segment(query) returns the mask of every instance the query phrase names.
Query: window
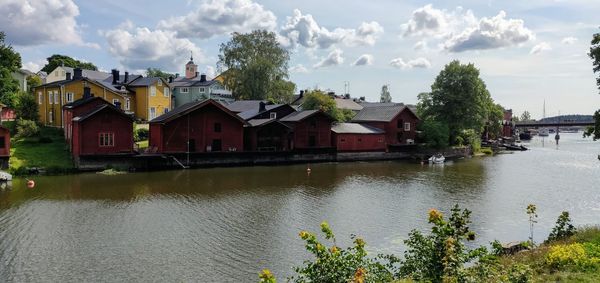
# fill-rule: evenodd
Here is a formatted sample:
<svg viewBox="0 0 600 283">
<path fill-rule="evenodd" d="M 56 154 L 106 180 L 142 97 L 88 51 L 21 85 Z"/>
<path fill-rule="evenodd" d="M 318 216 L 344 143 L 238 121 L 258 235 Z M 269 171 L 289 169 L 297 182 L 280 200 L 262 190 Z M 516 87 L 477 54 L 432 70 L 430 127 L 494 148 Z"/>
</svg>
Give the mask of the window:
<svg viewBox="0 0 600 283">
<path fill-rule="evenodd" d="M 73 102 L 74 94 L 69 92 L 69 93 L 66 94 L 66 97 L 67 103 Z"/>
<path fill-rule="evenodd" d="M 277 113 L 275 112 L 271 112 L 270 115 L 270 119 L 276 119 L 277 117 Z"/>
<path fill-rule="evenodd" d="M 58 95 L 58 91 L 55 91 L 54 94 L 54 103 L 56 104 L 60 104 L 59 98 Z"/>
<path fill-rule="evenodd" d="M 49 123 L 53 123 L 53 112 L 51 111 L 47 114 L 49 114 Z"/>
<path fill-rule="evenodd" d="M 112 102 L 113 105 L 118 106 L 119 103 L 120 105 L 120 103 L 119 99 L 113 99 Z"/>
<path fill-rule="evenodd" d="M 125 110 L 130 110 L 130 99 L 128 98 L 126 98 L 125 103 Z"/>
<path fill-rule="evenodd" d="M 404 125 L 404 131 L 409 131 L 411 130 L 411 126 L 410 122 L 405 122 Z"/>
<path fill-rule="evenodd" d="M 166 114 L 170 111 L 169 110 L 168 108 L 164 108 L 163 110 L 163 114 Z"/>
<path fill-rule="evenodd" d="M 114 147 L 114 133 L 99 133 L 99 146 L 102 147 Z"/>
<path fill-rule="evenodd" d="M 38 101 L 40 105 L 43 104 L 43 96 L 42 92 L 38 92 Z"/>
<path fill-rule="evenodd" d="M 404 123 L 402 119 L 398 119 L 400 120 L 397 120 L 397 128 L 400 129 L 405 125 L 403 125 Z"/>
<path fill-rule="evenodd" d="M 181 88 L 181 93 L 189 93 L 189 88 L 185 87 L 183 88 Z"/>
<path fill-rule="evenodd" d="M 205 92 L 205 88 L 204 87 L 200 87 L 199 90 L 200 93 L 204 93 Z"/>
<path fill-rule="evenodd" d="M 152 107 L 149 109 L 150 113 L 149 112 L 150 119 L 152 119 L 156 118 L 156 108 L 154 107 Z"/>
<path fill-rule="evenodd" d="M 59 72 L 57 70 L 55 73 L 55 77 L 58 77 L 59 76 Z"/>
<path fill-rule="evenodd" d="M 162 81 L 160 78 L 157 83 L 158 86 L 162 86 L 163 84 L 162 85 Z"/>
<path fill-rule="evenodd" d="M 4 149 L 6 145 L 5 144 L 5 136 L 0 136 L 0 149 Z"/>
<path fill-rule="evenodd" d="M 156 88 L 155 86 L 151 86 L 150 89 L 150 96 L 156 96 Z"/>
<path fill-rule="evenodd" d="M 221 132 L 221 123 L 215 123 L 214 126 L 214 132 L 219 133 Z"/>
<path fill-rule="evenodd" d="M 53 99 L 53 93 L 54 92 L 50 91 L 48 93 L 49 104 L 54 104 Z"/>
<path fill-rule="evenodd" d="M 170 89 L 168 87 L 164 87 L 163 92 L 164 97 L 169 97 L 170 95 Z"/>
</svg>

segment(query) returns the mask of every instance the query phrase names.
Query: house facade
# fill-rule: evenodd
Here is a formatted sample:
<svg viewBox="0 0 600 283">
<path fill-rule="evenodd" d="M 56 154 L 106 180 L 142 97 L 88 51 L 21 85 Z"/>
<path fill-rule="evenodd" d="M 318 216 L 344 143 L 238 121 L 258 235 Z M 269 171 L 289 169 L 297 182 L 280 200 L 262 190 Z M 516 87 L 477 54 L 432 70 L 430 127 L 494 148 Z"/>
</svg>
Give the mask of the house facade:
<svg viewBox="0 0 600 283">
<path fill-rule="evenodd" d="M 30 91 L 28 87 L 27 78 L 30 76 L 35 74 L 25 69 L 19 69 L 11 74 L 13 78 L 17 81 L 19 86 L 19 90 L 26 92 Z"/>
<path fill-rule="evenodd" d="M 208 152 L 224 152 L 243 151 L 244 129 L 246 122 L 236 114 L 230 111 L 218 102 L 208 99 L 209 100 L 191 102 L 183 105 L 166 114 L 160 116 L 150 121 L 149 147 L 159 153 L 185 153 Z"/>
<path fill-rule="evenodd" d="M 286 151 L 290 149 L 292 141 L 292 129 L 290 126 L 278 121 L 283 117 L 287 116 L 297 111 L 292 106 L 285 104 L 268 104 L 263 101 L 253 101 L 238 101 L 232 104 L 225 106 L 234 112 L 243 119 L 249 123 L 244 130 L 244 151 Z"/>
<path fill-rule="evenodd" d="M 365 107 L 352 119 L 352 122 L 366 125 L 380 129 L 385 132 L 387 146 L 390 147 L 405 145 L 414 144 L 416 137 L 416 127 L 419 121 L 419 119 L 413 111 L 409 107 L 399 104 L 397 105 L 387 106 Z"/>
<path fill-rule="evenodd" d="M 156 77 L 143 77 L 135 80 L 128 84 L 127 85 L 128 90 L 134 93 L 135 99 L 135 116 L 142 120 L 149 121 L 161 115 L 169 112 L 172 108 L 171 88 L 167 81 L 164 79 Z"/>
<path fill-rule="evenodd" d="M 185 77 L 179 77 L 173 78 L 171 84 L 173 87 L 173 103 L 174 107 L 178 107 L 187 103 L 209 99 L 226 103 L 230 103 L 234 101 L 233 95 L 230 91 L 226 90 L 221 81 L 214 79 L 208 80 L 205 74 L 199 74 L 197 65 L 193 63 L 193 58 L 190 58 L 190 60 L 185 67 Z"/>
<path fill-rule="evenodd" d="M 386 147 L 385 138 L 386 140 L 385 132 L 381 129 L 366 125 L 355 123 L 336 123 L 331 127 L 332 135 L 332 145 L 340 152 L 345 152 L 358 151 L 362 152 L 369 151 L 385 151 Z"/>
<path fill-rule="evenodd" d="M 81 116 L 92 111 L 100 106 L 109 103 L 100 97 L 85 96 L 82 98 L 74 101 L 63 106 L 63 112 L 62 116 L 65 120 L 65 124 L 63 128 L 65 140 L 69 146 L 69 150 L 73 151 L 72 150 L 73 123 L 70 122 L 76 117 Z"/>
<path fill-rule="evenodd" d="M 307 149 L 328 148 L 332 148 L 331 139 L 331 126 L 334 119 L 325 113 L 319 110 L 305 110 L 292 113 L 279 120 L 292 128 L 293 132 L 293 136 L 291 145 L 291 149 Z"/>
</svg>

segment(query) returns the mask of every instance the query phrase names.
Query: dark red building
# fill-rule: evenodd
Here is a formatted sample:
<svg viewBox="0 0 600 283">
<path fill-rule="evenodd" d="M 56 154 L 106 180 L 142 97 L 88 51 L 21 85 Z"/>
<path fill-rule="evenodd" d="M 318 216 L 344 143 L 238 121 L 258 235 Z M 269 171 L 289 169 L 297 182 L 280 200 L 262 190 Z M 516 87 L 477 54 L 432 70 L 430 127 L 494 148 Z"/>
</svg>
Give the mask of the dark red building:
<svg viewBox="0 0 600 283">
<path fill-rule="evenodd" d="M 336 123 L 331 127 L 333 144 L 339 152 L 356 151 L 386 151 L 385 132 L 381 129 L 366 125 L 355 123 Z"/>
<path fill-rule="evenodd" d="M 502 132 L 502 136 L 505 137 L 512 137 L 513 132 L 512 129 L 512 109 L 509 109 L 504 111 L 504 115 L 502 123 L 503 125 Z"/>
<path fill-rule="evenodd" d="M 293 129 L 293 136 L 290 148 L 295 149 L 331 148 L 331 126 L 334 119 L 322 111 L 316 110 L 305 110 L 292 113 L 279 120 Z"/>
<path fill-rule="evenodd" d="M 74 159 L 78 160 L 79 156 L 100 155 L 129 155 L 134 153 L 133 144 L 133 118 L 125 113 L 120 109 L 106 102 L 100 104 L 86 112 L 72 118 L 71 122 L 72 128 L 71 148 Z"/>
<path fill-rule="evenodd" d="M 0 168 L 4 168 L 2 169 L 8 168 L 8 161 L 10 157 L 10 134 L 9 129 L 3 126 L 0 126 Z"/>
<path fill-rule="evenodd" d="M 72 133 L 73 123 L 70 123 L 74 117 L 80 116 L 85 114 L 100 106 L 108 103 L 103 98 L 97 97 L 86 96 L 86 97 L 67 104 L 63 106 L 63 118 L 65 122 L 65 125 L 63 129 L 66 142 L 69 146 L 70 150 L 72 150 Z"/>
<path fill-rule="evenodd" d="M 244 130 L 244 151 L 286 151 L 290 149 L 292 138 L 292 131 L 291 127 L 278 121 L 279 119 L 297 111 L 292 106 L 285 104 L 271 104 L 261 101 L 257 103 L 240 103 L 243 101 L 237 101 L 232 108 L 238 110 L 243 109 L 246 105 L 246 110 L 237 114 L 248 123 Z"/>
<path fill-rule="evenodd" d="M 386 143 L 388 147 L 392 147 L 404 145 L 413 144 L 416 138 L 416 127 L 419 121 L 418 117 L 410 108 L 405 105 L 398 104 L 398 105 L 387 106 L 367 107 L 363 108 L 351 121 L 378 128 L 385 131 Z"/>
<path fill-rule="evenodd" d="M 211 152 L 226 151 L 243 151 L 244 129 L 246 122 L 237 115 L 226 108 L 222 104 L 210 99 L 208 100 L 191 102 L 183 105 L 169 112 L 150 121 L 149 146 L 152 150 L 161 153 Z"/>
</svg>

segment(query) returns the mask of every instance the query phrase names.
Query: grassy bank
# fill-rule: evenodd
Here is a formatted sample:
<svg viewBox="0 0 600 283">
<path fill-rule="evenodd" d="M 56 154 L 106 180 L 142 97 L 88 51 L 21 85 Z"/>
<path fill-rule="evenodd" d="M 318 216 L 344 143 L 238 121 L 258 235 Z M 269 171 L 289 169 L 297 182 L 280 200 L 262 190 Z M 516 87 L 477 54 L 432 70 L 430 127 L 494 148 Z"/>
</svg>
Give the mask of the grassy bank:
<svg viewBox="0 0 600 283">
<path fill-rule="evenodd" d="M 11 141 L 11 157 L 9 163 L 9 170 L 12 174 L 19 175 L 27 175 L 27 168 L 42 168 L 48 173 L 53 174 L 71 172 L 74 168 L 72 160 L 63 136 L 61 129 L 46 127 L 41 127 L 39 136 L 19 139 L 13 138 Z"/>
</svg>

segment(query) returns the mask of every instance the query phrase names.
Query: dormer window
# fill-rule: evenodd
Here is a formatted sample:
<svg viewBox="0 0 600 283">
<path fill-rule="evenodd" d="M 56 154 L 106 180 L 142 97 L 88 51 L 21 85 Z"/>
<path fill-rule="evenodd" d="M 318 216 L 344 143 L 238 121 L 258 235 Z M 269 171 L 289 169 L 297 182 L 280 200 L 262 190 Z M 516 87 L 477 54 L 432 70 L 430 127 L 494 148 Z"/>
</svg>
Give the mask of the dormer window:
<svg viewBox="0 0 600 283">
<path fill-rule="evenodd" d="M 157 83 L 158 86 L 162 86 L 163 84 L 162 85 L 162 80 L 159 79 Z"/>
<path fill-rule="evenodd" d="M 276 119 L 277 117 L 277 113 L 275 112 L 271 112 L 270 115 L 270 119 Z"/>
</svg>

